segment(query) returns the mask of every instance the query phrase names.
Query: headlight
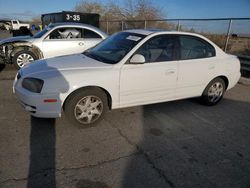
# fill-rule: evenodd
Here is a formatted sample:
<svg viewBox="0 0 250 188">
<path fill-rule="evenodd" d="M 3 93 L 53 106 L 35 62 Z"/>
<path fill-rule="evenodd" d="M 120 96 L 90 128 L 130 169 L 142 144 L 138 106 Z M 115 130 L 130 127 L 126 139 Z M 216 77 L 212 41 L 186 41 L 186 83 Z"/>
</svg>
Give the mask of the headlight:
<svg viewBox="0 0 250 188">
<path fill-rule="evenodd" d="M 22 87 L 32 92 L 39 93 L 41 92 L 44 82 L 43 80 L 35 78 L 31 78 L 27 77 L 28 78 L 24 78 L 22 82 Z"/>
</svg>

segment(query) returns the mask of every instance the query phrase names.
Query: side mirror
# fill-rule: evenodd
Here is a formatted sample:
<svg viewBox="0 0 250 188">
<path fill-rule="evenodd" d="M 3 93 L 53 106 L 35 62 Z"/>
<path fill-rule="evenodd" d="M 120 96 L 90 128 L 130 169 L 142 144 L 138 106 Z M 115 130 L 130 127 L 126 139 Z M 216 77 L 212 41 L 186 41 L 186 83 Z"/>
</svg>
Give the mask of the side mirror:
<svg viewBox="0 0 250 188">
<path fill-rule="evenodd" d="M 145 63 L 145 57 L 143 55 L 139 54 L 135 54 L 135 56 L 134 54 L 130 60 L 130 64 L 141 64 Z"/>
</svg>

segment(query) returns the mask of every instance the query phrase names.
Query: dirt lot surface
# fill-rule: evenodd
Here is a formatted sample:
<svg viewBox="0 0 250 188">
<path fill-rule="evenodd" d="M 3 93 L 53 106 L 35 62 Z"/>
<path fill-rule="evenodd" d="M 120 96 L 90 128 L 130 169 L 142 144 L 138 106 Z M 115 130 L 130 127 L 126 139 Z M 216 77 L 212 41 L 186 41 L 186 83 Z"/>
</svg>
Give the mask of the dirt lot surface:
<svg viewBox="0 0 250 188">
<path fill-rule="evenodd" d="M 10 37 L 12 37 L 12 33 L 11 35 L 10 31 L 4 30 L 0 30 L 0 40 Z"/>
<path fill-rule="evenodd" d="M 39 119 L 30 117 L 18 103 L 12 91 L 12 80 L 15 73 L 9 66 L 0 73 L 0 176 L 0 187 L 6 188 L 11 187 L 41 187 L 112 188 L 135 188 L 197 187 L 221 187 L 225 188 L 236 187 L 250 187 L 250 87 L 249 80 L 242 79 L 238 85 L 227 93 L 224 100 L 218 105 L 213 107 L 202 106 L 195 100 L 186 100 L 122 109 L 109 112 L 103 121 L 96 127 L 86 129 L 71 125 L 64 117 L 57 119 Z"/>
</svg>

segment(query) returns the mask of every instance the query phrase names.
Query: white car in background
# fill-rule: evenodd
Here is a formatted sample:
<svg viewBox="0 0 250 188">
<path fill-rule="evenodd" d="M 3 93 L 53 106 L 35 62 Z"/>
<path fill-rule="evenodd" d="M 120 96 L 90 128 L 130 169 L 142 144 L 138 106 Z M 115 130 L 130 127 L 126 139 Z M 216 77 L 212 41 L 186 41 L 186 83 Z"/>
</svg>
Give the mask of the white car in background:
<svg viewBox="0 0 250 188">
<path fill-rule="evenodd" d="M 32 116 L 48 118 L 53 118 L 61 116 L 61 111 L 64 110 L 66 115 L 72 123 L 84 126 L 90 126 L 99 121 L 107 109 L 114 109 L 161 102 L 194 97 L 201 97 L 202 101 L 207 105 L 216 105 L 222 98 L 225 91 L 235 86 L 240 77 L 240 63 L 237 57 L 225 53 L 211 41 L 201 35 L 182 32 L 178 32 L 143 30 L 128 30 L 113 35 L 93 48 L 81 54 L 54 58 L 39 61 L 33 64 L 29 64 L 19 71 L 14 82 L 14 90 L 18 98 L 26 110 L 30 112 Z"/>
<path fill-rule="evenodd" d="M 11 25 L 10 29 L 13 30 L 19 30 L 21 26 L 22 27 L 25 27 L 29 29 L 30 29 L 30 25 L 27 23 L 23 23 L 18 20 L 12 20 L 10 21 Z"/>
<path fill-rule="evenodd" d="M 15 37 L 10 38 L 0 41 L 0 56 L 4 61 L 6 63 L 14 64 L 18 69 L 31 62 L 38 59 L 42 59 L 65 55 L 80 53 L 94 46 L 106 38 L 108 35 L 96 27 L 84 24 L 76 23 L 58 23 L 54 24 L 51 24 L 43 30 L 32 37 L 27 36 Z"/>
</svg>

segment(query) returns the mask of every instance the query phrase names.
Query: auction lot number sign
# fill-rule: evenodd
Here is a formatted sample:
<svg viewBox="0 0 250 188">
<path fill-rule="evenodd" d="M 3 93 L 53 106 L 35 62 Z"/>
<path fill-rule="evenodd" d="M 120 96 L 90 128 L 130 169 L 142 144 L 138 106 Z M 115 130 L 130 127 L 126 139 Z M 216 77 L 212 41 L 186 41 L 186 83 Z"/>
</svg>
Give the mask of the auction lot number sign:
<svg viewBox="0 0 250 188">
<path fill-rule="evenodd" d="M 69 21 L 80 21 L 81 20 L 81 16 L 77 14 L 71 14 L 73 15 L 69 14 L 66 14 L 66 20 Z"/>
</svg>

